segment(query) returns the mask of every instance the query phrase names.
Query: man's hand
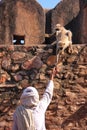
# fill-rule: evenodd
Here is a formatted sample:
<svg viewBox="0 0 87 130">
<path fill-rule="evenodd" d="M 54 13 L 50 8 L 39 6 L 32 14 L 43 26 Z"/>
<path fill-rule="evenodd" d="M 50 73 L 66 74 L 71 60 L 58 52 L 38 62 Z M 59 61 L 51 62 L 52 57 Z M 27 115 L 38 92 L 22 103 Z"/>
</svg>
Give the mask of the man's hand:
<svg viewBox="0 0 87 130">
<path fill-rule="evenodd" d="M 50 79 L 51 80 L 53 80 L 55 76 L 57 73 L 57 69 L 58 68 L 54 67 L 51 74 Z"/>
</svg>

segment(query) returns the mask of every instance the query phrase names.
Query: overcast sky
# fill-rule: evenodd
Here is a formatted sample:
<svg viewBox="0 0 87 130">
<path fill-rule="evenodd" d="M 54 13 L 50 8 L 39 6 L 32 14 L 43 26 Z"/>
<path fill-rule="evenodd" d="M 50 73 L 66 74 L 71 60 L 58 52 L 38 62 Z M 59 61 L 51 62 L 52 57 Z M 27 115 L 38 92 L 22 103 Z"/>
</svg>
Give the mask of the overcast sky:
<svg viewBox="0 0 87 130">
<path fill-rule="evenodd" d="M 42 6 L 44 8 L 53 8 L 62 0 L 37 0 Z"/>
</svg>

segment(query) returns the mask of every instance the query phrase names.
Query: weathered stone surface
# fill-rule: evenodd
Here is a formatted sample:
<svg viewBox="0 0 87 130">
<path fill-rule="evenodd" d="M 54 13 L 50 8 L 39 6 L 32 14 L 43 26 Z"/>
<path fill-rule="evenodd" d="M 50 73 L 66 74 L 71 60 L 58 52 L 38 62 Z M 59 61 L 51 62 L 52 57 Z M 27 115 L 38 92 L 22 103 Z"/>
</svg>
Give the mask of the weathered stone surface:
<svg viewBox="0 0 87 130">
<path fill-rule="evenodd" d="M 72 31 L 73 35 L 73 43 L 84 44 L 86 44 L 87 42 L 87 37 L 86 39 L 87 31 L 87 27 L 86 29 L 87 21 L 86 17 L 87 15 L 87 2 L 84 0 L 79 0 L 79 4 L 80 10 L 76 18 L 74 18 L 71 22 L 70 21 L 66 27 Z"/>
<path fill-rule="evenodd" d="M 21 52 L 17 52 L 19 51 L 15 52 L 12 54 L 12 58 L 14 61 L 22 59 L 24 59 L 26 55 L 24 54 L 26 53 Z"/>
<path fill-rule="evenodd" d="M 0 84 L 1 84 L 5 83 L 7 79 L 7 75 L 5 74 L 0 74 Z"/>
<path fill-rule="evenodd" d="M 51 17 L 52 24 L 51 22 L 51 29 L 53 33 L 54 31 L 55 26 L 58 22 L 59 23 L 64 26 L 66 25 L 76 17 L 79 13 L 80 9 L 79 0 L 74 0 L 76 1 L 70 0 L 63 0 L 65 1 L 61 1 L 52 11 L 51 13 L 52 17 L 51 15 L 52 19 Z"/>
<path fill-rule="evenodd" d="M 47 65 L 51 66 L 55 65 L 57 61 L 57 57 L 54 55 L 50 56 L 49 56 L 46 62 L 47 62 Z"/>
<path fill-rule="evenodd" d="M 23 63 L 22 68 L 28 70 L 32 68 L 40 69 L 43 63 L 40 58 L 41 57 L 36 56 L 34 57 L 30 60 L 24 62 L 24 65 Z"/>
<path fill-rule="evenodd" d="M 11 60 L 10 55 L 7 56 L 2 58 L 2 63 L 1 63 L 4 69 L 9 70 L 10 70 L 11 64 Z"/>
<path fill-rule="evenodd" d="M 17 74 L 16 73 L 13 77 L 16 82 L 17 82 L 22 80 L 22 76 Z"/>
<path fill-rule="evenodd" d="M 22 79 L 24 80 L 20 81 L 20 85 L 19 86 L 21 89 L 25 88 L 29 86 L 29 80 L 27 79 Z"/>
<path fill-rule="evenodd" d="M 85 44 L 86 43 L 87 45 L 87 27 L 86 29 L 87 23 L 87 1 L 85 0 L 80 0 L 80 10 L 78 22 L 79 22 L 79 31 L 78 29 L 79 35 L 76 37 L 78 38 L 78 42 L 81 43 Z"/>
<path fill-rule="evenodd" d="M 86 7 L 87 6 L 82 7 L 84 6 L 80 3 L 83 3 L 83 0 L 74 0 L 76 1 L 70 0 L 65 0 L 63 1 L 62 1 L 55 6 L 56 7 L 52 9 L 47 11 L 46 16 L 46 32 L 47 34 L 45 35 L 46 41 L 46 43 L 50 44 L 50 43 L 54 42 L 56 38 L 55 37 L 55 25 L 59 23 L 60 24 L 64 26 L 69 30 L 71 31 L 73 35 L 72 39 L 73 43 L 79 44 L 83 43 L 85 43 L 81 41 L 82 38 L 82 36 L 85 42 L 85 39 L 87 38 L 83 37 L 83 36 L 82 32 L 83 34 L 83 30 L 84 32 L 84 36 L 86 36 L 85 32 L 86 30 L 84 26 L 86 22 L 85 18 L 86 19 L 85 15 L 86 17 L 86 13 L 84 14 L 84 18 L 83 20 L 83 15 L 84 11 L 82 11 L 87 9 L 82 9 Z M 84 5 L 86 5 L 87 4 L 86 1 Z"/>
<path fill-rule="evenodd" d="M 11 130 L 12 126 L 12 121 L 13 113 L 17 105 L 20 103 L 19 100 L 22 90 L 28 86 L 33 86 L 38 89 L 40 96 L 41 97 L 42 97 L 48 81 L 49 81 L 49 76 L 52 70 L 52 64 L 55 63 L 53 58 L 51 57 L 56 57 L 53 53 L 52 48 L 54 49 L 52 45 L 46 47 L 45 48 L 41 46 L 35 47 L 14 46 L 14 50 L 9 45 L 9 50 L 8 52 L 8 47 L 1 47 L 0 45 L 0 49 L 1 55 L 0 60 L 5 62 L 0 62 L 0 78 L 4 73 L 6 77 L 7 78 L 3 85 L 2 81 L 0 84 L 0 130 L 7 130 L 5 129 Z M 74 130 L 72 129 L 79 130 L 85 130 L 87 126 L 87 119 L 86 115 L 87 111 L 87 59 L 86 61 L 87 53 L 87 46 L 85 45 L 73 45 L 72 48 L 72 52 L 65 51 L 65 53 L 59 57 L 59 63 L 57 64 L 58 72 L 54 79 L 54 92 L 52 101 L 47 110 L 46 115 L 46 126 L 47 130 Z M 28 61 L 29 60 L 33 61 L 31 65 Z M 20 61 L 16 65 L 15 60 Z M 46 64 L 49 60 L 50 64 Z M 16 54 L 18 55 L 17 59 L 15 55 Z M 10 70 L 9 67 L 10 63 L 11 65 Z M 25 65 L 24 68 L 23 70 L 23 65 Z"/>
<path fill-rule="evenodd" d="M 20 67 L 18 66 L 20 65 L 16 64 L 11 66 L 13 67 L 11 68 L 12 72 L 14 72 L 18 71 Z"/>
<path fill-rule="evenodd" d="M 14 44 L 12 42 L 14 35 L 19 37 L 22 36 L 24 37 L 25 45 L 34 45 L 43 43 L 45 39 L 44 40 L 45 28 L 45 22 L 44 11 L 43 9 L 37 1 L 33 0 L 26 0 L 28 1 L 22 0 L 13 0 L 15 1 L 7 0 L 3 0 L 5 1 L 0 1 L 0 44 L 5 45 L 10 44 L 10 45 Z M 15 44 L 20 44 L 19 41 Z"/>
</svg>

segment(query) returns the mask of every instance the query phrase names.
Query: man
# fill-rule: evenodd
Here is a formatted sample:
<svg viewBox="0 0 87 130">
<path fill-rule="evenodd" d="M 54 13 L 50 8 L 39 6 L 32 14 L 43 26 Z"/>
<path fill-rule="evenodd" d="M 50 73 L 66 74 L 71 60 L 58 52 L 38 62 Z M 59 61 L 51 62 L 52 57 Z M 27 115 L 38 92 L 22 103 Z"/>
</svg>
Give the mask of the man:
<svg viewBox="0 0 87 130">
<path fill-rule="evenodd" d="M 46 130 L 45 123 L 45 113 L 49 104 L 50 104 L 51 100 L 52 100 L 53 92 L 54 85 L 53 80 L 55 75 L 57 71 L 56 68 L 54 68 L 51 74 L 50 79 L 45 91 L 41 100 L 39 100 L 39 95 L 37 90 L 33 87 L 27 87 L 23 92 L 20 98 L 21 105 L 17 107 L 13 117 L 13 126 L 12 130 Z"/>
</svg>

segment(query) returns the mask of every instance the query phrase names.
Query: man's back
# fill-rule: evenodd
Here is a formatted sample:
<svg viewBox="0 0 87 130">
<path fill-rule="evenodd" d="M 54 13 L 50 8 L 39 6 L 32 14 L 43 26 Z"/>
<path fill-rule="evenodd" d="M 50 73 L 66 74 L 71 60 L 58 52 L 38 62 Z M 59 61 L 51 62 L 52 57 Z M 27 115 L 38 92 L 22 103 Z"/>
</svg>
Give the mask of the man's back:
<svg viewBox="0 0 87 130">
<path fill-rule="evenodd" d="M 53 91 L 54 85 L 52 80 L 50 80 L 46 88 L 45 93 L 44 93 L 42 98 L 38 103 L 36 107 L 32 107 L 31 111 L 33 116 L 35 128 L 35 130 L 46 130 L 45 125 L 45 113 L 49 104 L 50 104 L 53 94 Z M 17 114 L 15 111 L 14 116 L 14 122 L 13 129 L 11 130 L 21 130 L 19 129 L 18 129 L 18 125 L 19 125 L 17 121 Z"/>
</svg>

